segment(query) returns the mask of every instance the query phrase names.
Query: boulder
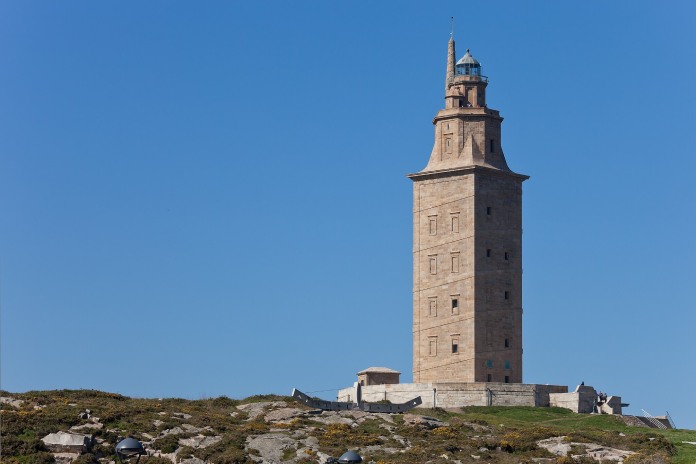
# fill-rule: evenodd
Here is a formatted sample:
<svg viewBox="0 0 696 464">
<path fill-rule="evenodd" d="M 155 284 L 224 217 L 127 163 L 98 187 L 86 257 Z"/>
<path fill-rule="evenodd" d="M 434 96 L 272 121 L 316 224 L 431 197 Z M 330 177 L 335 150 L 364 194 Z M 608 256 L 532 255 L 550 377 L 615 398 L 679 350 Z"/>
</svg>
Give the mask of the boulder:
<svg viewBox="0 0 696 464">
<path fill-rule="evenodd" d="M 184 439 L 179 439 L 178 444 L 184 446 L 188 446 L 194 448 L 206 448 L 219 442 L 222 440 L 222 436 L 207 436 L 200 435 Z"/>
<path fill-rule="evenodd" d="M 537 445 L 558 456 L 566 456 L 573 445 L 579 448 L 584 448 L 584 453 L 573 455 L 572 458 L 587 457 L 599 461 L 617 461 L 621 462 L 627 457 L 635 453 L 634 452 L 608 447 L 593 443 L 566 442 L 564 436 L 560 436 L 538 441 Z"/>
<path fill-rule="evenodd" d="M 283 434 L 271 434 L 273 433 L 247 438 L 247 449 L 252 449 L 257 450 L 260 456 L 250 456 L 255 462 L 279 463 L 283 462 L 282 457 L 285 450 L 291 448 L 296 449 L 298 442 Z"/>
<path fill-rule="evenodd" d="M 191 457 L 187 459 L 183 459 L 179 461 L 179 464 L 206 464 L 206 462 L 205 461 L 195 457 Z"/>
<path fill-rule="evenodd" d="M 412 414 L 404 414 L 403 419 L 405 425 L 413 426 L 428 429 L 432 429 L 441 427 L 448 426 L 448 424 L 435 418 L 425 416 L 421 416 Z"/>
<path fill-rule="evenodd" d="M 299 409 L 295 408 L 279 408 L 281 409 L 276 409 L 269 412 L 265 415 L 264 420 L 267 422 L 281 421 L 285 421 L 293 418 L 303 416 L 303 411 Z"/>
<path fill-rule="evenodd" d="M 69 429 L 70 432 L 78 433 L 82 432 L 93 431 L 99 430 L 103 428 L 103 424 L 101 423 L 87 423 L 83 424 L 74 426 Z"/>
<path fill-rule="evenodd" d="M 58 453 L 82 453 L 90 450 L 94 441 L 90 435 L 71 433 L 61 431 L 59 432 L 50 434 L 41 439 L 44 444 L 50 451 Z"/>
<path fill-rule="evenodd" d="M 185 433 L 184 429 L 181 429 L 183 428 L 177 426 L 171 429 L 167 429 L 162 431 L 159 435 L 160 437 L 164 437 L 172 434 L 177 435 Z"/>
<path fill-rule="evenodd" d="M 276 408 L 283 408 L 287 407 L 287 403 L 284 401 L 278 401 L 274 402 L 263 402 L 249 403 L 236 406 L 236 408 L 245 412 L 249 415 L 248 420 L 252 420 L 264 414 L 267 409 Z"/>
<path fill-rule="evenodd" d="M 53 456 L 56 464 L 70 464 L 74 461 L 79 457 L 79 453 L 52 453 Z"/>
<path fill-rule="evenodd" d="M 20 408 L 24 401 L 22 400 L 17 399 L 9 397 L 0 397 L 0 403 L 5 404 L 7 404 L 15 408 Z"/>
</svg>

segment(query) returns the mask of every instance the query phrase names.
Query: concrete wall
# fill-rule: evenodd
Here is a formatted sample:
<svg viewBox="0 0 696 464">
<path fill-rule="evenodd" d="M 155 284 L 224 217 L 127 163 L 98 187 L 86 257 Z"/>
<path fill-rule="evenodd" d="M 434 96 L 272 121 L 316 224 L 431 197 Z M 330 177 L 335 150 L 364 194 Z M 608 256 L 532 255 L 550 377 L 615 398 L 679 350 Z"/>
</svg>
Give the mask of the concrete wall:
<svg viewBox="0 0 696 464">
<path fill-rule="evenodd" d="M 597 392 L 593 387 L 587 386 L 578 386 L 574 392 L 566 393 L 550 393 L 550 405 L 556 407 L 561 407 L 569 409 L 574 412 L 579 413 L 594 413 L 597 399 Z"/>
<path fill-rule="evenodd" d="M 358 382 L 365 386 L 373 385 L 390 384 L 398 384 L 400 375 L 399 373 L 389 372 L 366 372 L 358 375 Z"/>
<path fill-rule="evenodd" d="M 567 392 L 567 387 L 563 386 L 530 384 L 511 384 L 491 382 L 489 383 L 431 383 L 380 385 L 366 386 L 362 387 L 362 399 L 367 402 L 389 401 L 393 403 L 403 403 L 420 395 L 423 402 L 422 407 L 430 408 L 434 406 L 444 408 L 459 408 L 465 406 L 550 406 L 550 394 Z M 342 389 L 338 393 L 338 401 L 355 401 L 355 392 L 354 387 Z"/>
<path fill-rule="evenodd" d="M 606 402 L 601 405 L 600 411 L 604 414 L 615 414 L 622 415 L 621 397 L 615 396 L 609 396 Z"/>
</svg>

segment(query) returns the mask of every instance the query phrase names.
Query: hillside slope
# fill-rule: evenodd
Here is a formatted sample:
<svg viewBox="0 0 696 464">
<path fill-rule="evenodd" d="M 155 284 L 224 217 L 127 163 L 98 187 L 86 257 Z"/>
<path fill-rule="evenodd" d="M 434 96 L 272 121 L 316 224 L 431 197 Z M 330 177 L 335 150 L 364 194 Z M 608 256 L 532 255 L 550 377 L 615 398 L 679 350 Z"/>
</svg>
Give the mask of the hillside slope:
<svg viewBox="0 0 696 464">
<path fill-rule="evenodd" d="M 225 397 L 196 400 L 174 399 L 139 399 L 90 390 L 58 391 L 37 391 L 18 394 L 2 392 L 1 414 L 2 462 L 27 464 L 57 462 L 82 464 L 115 461 L 114 446 L 129 435 L 143 442 L 149 454 L 140 461 L 149 464 L 255 463 L 324 463 L 330 456 L 337 457 L 348 449 L 356 449 L 366 462 L 391 463 L 446 463 L 469 462 L 494 463 L 543 462 L 570 464 L 622 459 L 626 464 L 671 462 L 693 464 L 696 460 L 696 444 L 696 430 L 659 430 L 630 427 L 614 416 L 580 415 L 558 408 L 490 407 L 469 407 L 456 412 L 425 409 L 402 415 L 370 414 L 359 411 L 323 412 L 309 409 L 289 397 L 262 395 L 236 401 Z M 83 434 L 88 447 L 47 445 L 40 439 L 60 431 L 70 432 L 73 439 Z"/>
</svg>

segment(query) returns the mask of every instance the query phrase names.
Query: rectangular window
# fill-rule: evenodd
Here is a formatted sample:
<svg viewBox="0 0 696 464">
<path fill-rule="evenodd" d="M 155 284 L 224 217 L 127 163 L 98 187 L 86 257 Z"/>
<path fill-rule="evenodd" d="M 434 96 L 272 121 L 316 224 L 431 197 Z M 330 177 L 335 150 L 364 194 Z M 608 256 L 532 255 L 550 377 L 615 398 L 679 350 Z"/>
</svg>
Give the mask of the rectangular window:
<svg viewBox="0 0 696 464">
<path fill-rule="evenodd" d="M 437 354 L 437 337 L 429 337 L 429 355 L 432 356 L 436 356 Z"/>
<path fill-rule="evenodd" d="M 487 382 L 492 382 L 492 374 L 487 374 Z"/>
<path fill-rule="evenodd" d="M 510 340 L 509 338 L 505 338 L 504 342 L 504 346 L 505 348 L 509 348 L 510 346 Z"/>
<path fill-rule="evenodd" d="M 437 255 L 430 255 L 429 258 L 429 262 L 430 274 L 434 275 L 437 274 Z"/>
<path fill-rule="evenodd" d="M 451 256 L 451 272 L 454 273 L 458 273 L 459 271 L 459 254 L 458 252 L 456 253 L 452 253 Z"/>
<path fill-rule="evenodd" d="M 454 233 L 459 233 L 459 213 L 452 213 L 451 220 L 451 231 Z"/>
<path fill-rule="evenodd" d="M 437 217 L 436 215 L 432 215 L 428 217 L 429 219 L 429 235 L 436 235 L 437 231 Z"/>
<path fill-rule="evenodd" d="M 456 338 L 452 338 L 451 352 L 454 354 L 456 354 L 458 353 L 458 349 L 459 341 L 458 337 Z"/>
<path fill-rule="evenodd" d="M 510 369 L 510 363 L 507 359 L 504 364 L 505 369 Z"/>
<path fill-rule="evenodd" d="M 510 383 L 510 378 L 509 376 L 505 376 L 505 383 Z"/>
<path fill-rule="evenodd" d="M 492 253 L 492 250 L 491 249 L 487 249 L 486 251 L 486 255 L 487 257 L 491 257 Z"/>
<path fill-rule="evenodd" d="M 495 151 L 494 139 L 490 139 L 490 152 L 492 153 L 496 152 Z"/>
<path fill-rule="evenodd" d="M 437 297 L 429 297 L 429 316 L 432 317 L 436 317 L 437 315 Z"/>
<path fill-rule="evenodd" d="M 488 206 L 490 207 L 486 207 L 486 213 L 487 215 L 491 215 L 492 213 L 492 207 Z"/>
<path fill-rule="evenodd" d="M 505 291 L 504 294 L 504 298 L 505 300 L 509 300 L 510 293 L 509 291 Z"/>
<path fill-rule="evenodd" d="M 504 254 L 504 260 L 507 261 L 509 260 L 509 254 L 510 253 L 506 252 Z"/>
<path fill-rule="evenodd" d="M 453 295 L 451 299 L 451 311 L 453 315 L 459 314 L 459 295 Z"/>
</svg>

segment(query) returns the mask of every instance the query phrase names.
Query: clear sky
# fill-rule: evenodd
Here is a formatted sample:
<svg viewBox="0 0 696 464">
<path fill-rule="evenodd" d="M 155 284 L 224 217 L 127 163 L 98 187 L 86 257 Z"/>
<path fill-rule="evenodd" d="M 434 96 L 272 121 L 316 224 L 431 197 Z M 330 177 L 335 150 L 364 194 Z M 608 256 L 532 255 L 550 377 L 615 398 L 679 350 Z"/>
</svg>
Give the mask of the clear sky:
<svg viewBox="0 0 696 464">
<path fill-rule="evenodd" d="M 0 387 L 9 391 L 88 387 L 135 396 L 243 396 L 271 392 L 289 394 L 293 387 L 331 399 L 337 388 L 351 385 L 358 370 L 385 365 L 403 372 L 402 381 L 411 381 L 412 185 L 405 175 L 424 168 L 433 144 L 432 118 L 443 105 L 447 43 L 452 15 L 459 58 L 469 47 L 489 77 L 488 104 L 503 114 L 503 148 L 512 170 L 532 176 L 524 185 L 524 382 L 575 385 L 582 381 L 632 404 L 627 413 L 671 414 L 678 426 L 696 428 L 695 269 L 696 3 L 690 1 L 476 2 L 318 2 L 47 1 L 0 1 Z"/>
</svg>

